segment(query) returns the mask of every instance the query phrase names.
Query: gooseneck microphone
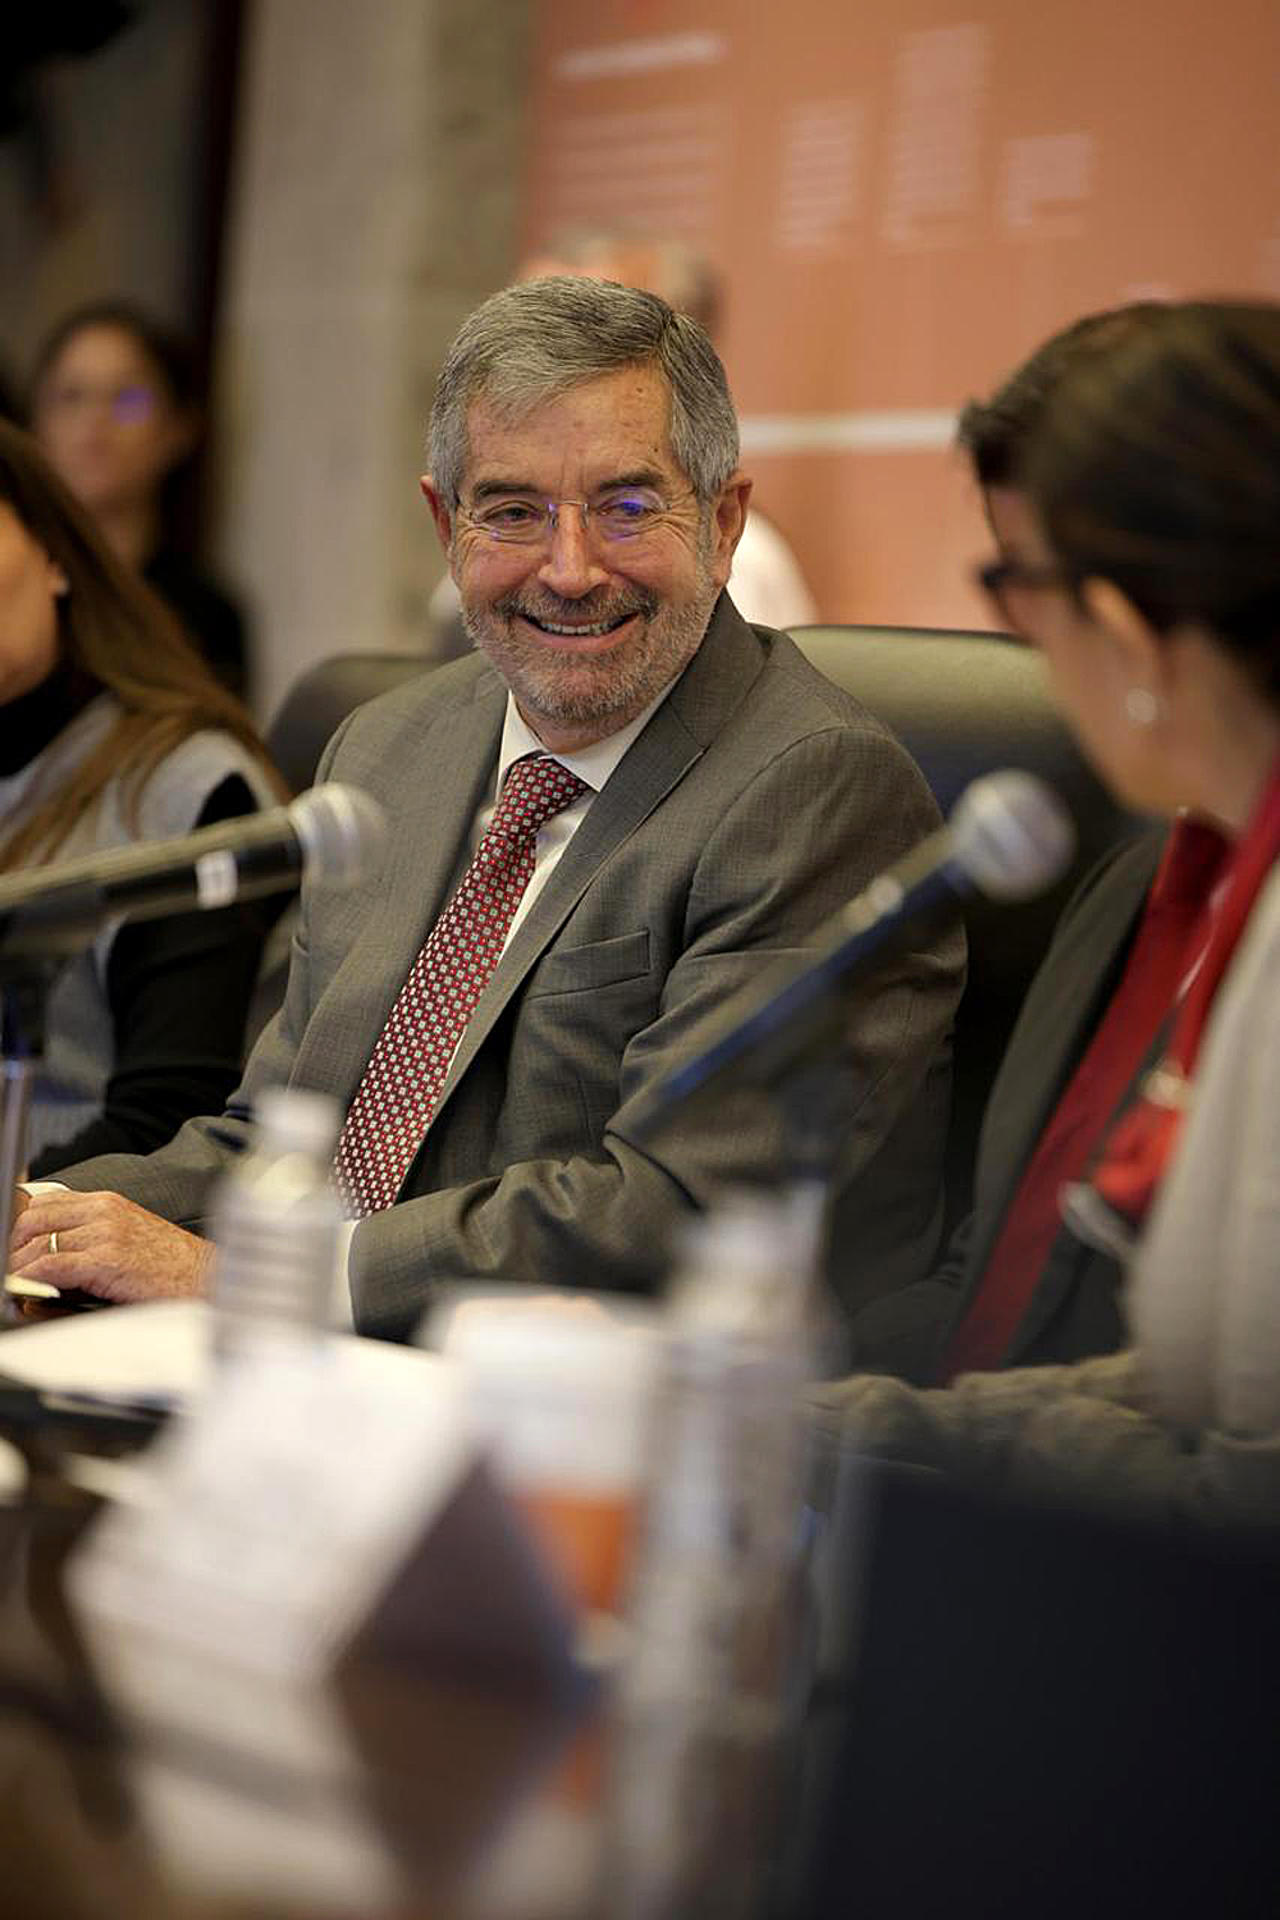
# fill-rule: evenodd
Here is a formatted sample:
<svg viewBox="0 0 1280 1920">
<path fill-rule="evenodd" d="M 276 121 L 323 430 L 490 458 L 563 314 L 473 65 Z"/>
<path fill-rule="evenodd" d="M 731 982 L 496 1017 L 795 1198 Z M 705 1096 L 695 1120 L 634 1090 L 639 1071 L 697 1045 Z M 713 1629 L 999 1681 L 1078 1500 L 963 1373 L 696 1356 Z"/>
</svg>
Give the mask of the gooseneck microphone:
<svg viewBox="0 0 1280 1920">
<path fill-rule="evenodd" d="M 359 789 L 332 782 L 309 790 L 289 805 L 207 827 L 181 837 L 127 847 L 0 878 L 0 957 L 48 959 L 77 950 L 113 918 L 151 918 L 192 910 L 212 910 L 242 900 L 294 889 L 303 878 L 341 888 L 354 885 L 369 863 L 379 858 L 385 836 L 385 818 L 379 804 Z"/>
<path fill-rule="evenodd" d="M 836 991 L 850 975 L 871 967 L 942 906 L 953 906 L 976 894 L 1009 901 L 1030 897 L 1048 887 L 1063 872 L 1074 850 L 1075 829 L 1062 800 L 1043 782 L 1023 771 L 1007 770 L 979 778 L 960 796 L 947 823 L 818 928 L 803 960 L 789 961 L 733 998 L 699 1053 L 667 1074 L 638 1107 L 627 1132 L 635 1139 L 649 1139 L 689 1104 L 737 1079 L 765 1082 L 777 1079 L 845 1017 Z"/>
</svg>

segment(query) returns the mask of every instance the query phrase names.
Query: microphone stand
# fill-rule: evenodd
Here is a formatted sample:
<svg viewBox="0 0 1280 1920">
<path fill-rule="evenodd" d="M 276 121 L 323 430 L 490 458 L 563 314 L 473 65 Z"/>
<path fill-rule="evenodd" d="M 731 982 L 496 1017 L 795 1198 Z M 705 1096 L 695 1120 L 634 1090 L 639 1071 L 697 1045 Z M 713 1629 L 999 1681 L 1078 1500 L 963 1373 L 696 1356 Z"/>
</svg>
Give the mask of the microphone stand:
<svg viewBox="0 0 1280 1920">
<path fill-rule="evenodd" d="M 784 1134 L 784 1173 L 789 1182 L 798 1185 L 818 1182 L 825 1185 L 834 1174 L 848 1109 L 848 1079 L 830 1045 L 812 1043 L 780 1071 L 772 1092 L 782 1114 Z M 823 1036 L 829 1041 L 836 1040 L 838 1027 L 846 1023 L 850 1015 L 845 1007 L 843 1020 L 834 1021 Z"/>
<path fill-rule="evenodd" d="M 837 1061 L 850 1006 L 845 980 L 861 966 L 872 980 L 895 946 L 893 929 L 886 940 L 879 902 L 863 895 L 818 932 L 819 951 L 773 968 L 763 980 L 738 992 L 725 1010 L 710 1041 L 695 1057 L 676 1066 L 648 1093 L 632 1121 L 633 1136 L 641 1142 L 659 1135 L 674 1119 L 709 1111 L 725 1093 L 745 1084 L 765 1088 L 783 1098 L 795 1079 L 812 1088 L 811 1069 Z M 960 909 L 954 875 L 940 868 L 915 886 L 911 938 L 927 937 Z M 788 1115 L 803 1150 L 810 1130 L 798 1105 Z"/>
<path fill-rule="evenodd" d="M 25 1173 L 31 1088 L 44 1054 L 47 1000 L 52 983 L 66 956 L 58 954 L 46 956 L 25 955 L 6 961 L 0 974 L 0 1242 L 6 1273 L 14 1219 L 16 1187 Z"/>
<path fill-rule="evenodd" d="M 0 930 L 10 937 L 9 949 L 0 960 L 0 1227 L 3 1269 L 6 1274 L 13 1225 L 15 1188 L 25 1172 L 31 1088 L 45 1051 L 48 997 L 57 974 L 69 958 L 90 944 L 106 915 L 96 893 L 79 883 L 65 894 L 65 900 L 86 902 L 86 914 L 54 913 L 42 924 L 37 917 L 14 939 L 7 912 L 0 908 Z"/>
</svg>

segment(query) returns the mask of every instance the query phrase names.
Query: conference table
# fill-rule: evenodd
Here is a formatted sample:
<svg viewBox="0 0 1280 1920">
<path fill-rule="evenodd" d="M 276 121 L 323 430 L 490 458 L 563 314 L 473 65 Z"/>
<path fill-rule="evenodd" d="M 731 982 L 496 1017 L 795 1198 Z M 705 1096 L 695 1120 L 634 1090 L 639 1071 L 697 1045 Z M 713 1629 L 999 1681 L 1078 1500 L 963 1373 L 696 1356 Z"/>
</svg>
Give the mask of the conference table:
<svg viewBox="0 0 1280 1920">
<path fill-rule="evenodd" d="M 112 1439 L 98 1422 L 32 1431 L 0 1404 L 0 1432 L 19 1436 L 33 1463 L 28 1495 L 0 1509 L 0 1816 L 5 1918 L 118 1920 L 223 1914 L 453 1915 L 584 1916 L 600 1911 L 594 1882 L 602 1756 L 603 1692 L 593 1685 L 540 1695 L 466 1676 L 424 1672 L 393 1662 L 360 1662 L 314 1693 L 258 1691 L 245 1710 L 241 1745 L 213 1744 L 173 1726 L 143 1734 L 122 1724 L 99 1685 L 65 1596 L 64 1568 L 101 1505 L 69 1463 L 89 1457 L 102 1467 L 148 1442 L 142 1423 Z M 282 1715 L 316 1739 L 293 1742 L 289 1756 L 257 1737 L 266 1719 L 278 1728 Z M 242 1866 L 228 1883 L 215 1869 L 218 1848 L 237 1850 Z M 157 1818 L 174 1823 L 164 1848 L 155 1845 Z M 309 1876 L 329 1881 L 308 1895 Z"/>
<path fill-rule="evenodd" d="M 407 1580 L 322 1671 L 207 1657 L 207 1645 L 154 1631 L 142 1604 L 135 1631 L 103 1640 L 85 1606 L 84 1556 L 130 1507 L 148 1504 L 147 1462 L 168 1444 L 165 1416 L 148 1410 L 135 1356 L 147 1344 L 148 1309 L 93 1316 L 94 1326 L 9 1337 L 9 1373 L 32 1376 L 0 1387 L 0 1438 L 21 1447 L 29 1477 L 0 1508 L 0 1746 L 10 1791 L 0 1798 L 0 1825 L 9 1822 L 7 1920 L 50 1913 L 60 1920 L 237 1913 L 518 1920 L 587 1920 L 630 1912 L 758 1912 L 769 1872 L 768 1821 L 779 1801 L 773 1748 L 750 1739 L 701 1768 L 697 1793 L 706 1804 L 686 1890 L 654 1889 L 654 1869 L 616 1820 L 618 1622 L 594 1617 L 564 1658 L 514 1664 L 471 1656 L 454 1631 L 436 1648 L 405 1615 L 439 1604 L 428 1582 Z M 194 1389 L 207 1340 L 180 1310 L 153 1310 L 170 1332 L 162 1366 L 182 1390 Z M 430 1381 L 433 1357 L 351 1341 L 346 1357 L 375 1370 L 384 1394 L 402 1377 Z M 436 1524 L 423 1563 L 466 1560 L 483 1507 L 457 1502 Z M 64 1393 L 68 1353 L 95 1349 L 101 1394 Z M 507 1560 L 496 1577 L 518 1579 L 520 1561 Z M 672 1822 L 690 1821 L 691 1807 L 672 1803 Z"/>
<path fill-rule="evenodd" d="M 170 1736 L 151 1746 L 121 1724 L 103 1696 L 66 1603 L 64 1569 L 102 1503 L 94 1477 L 149 1446 L 152 1421 L 36 1420 L 21 1393 L 0 1396 L 0 1433 L 19 1440 L 31 1467 L 26 1494 L 0 1508 L 0 1842 L 5 1848 L 5 1920 L 206 1920 L 206 1916 L 339 1915 L 361 1920 L 617 1920 L 633 1915 L 929 1915 L 955 1907 L 991 1915 L 1274 1914 L 1280 1881 L 1280 1562 L 1271 1546 L 1135 1530 L 1093 1516 L 1011 1506 L 914 1471 L 862 1463 L 848 1512 L 819 1545 L 828 1618 L 810 1652 L 807 1700 L 784 1769 L 765 1782 L 715 1779 L 723 1839 L 700 1859 L 701 1883 L 656 1905 L 612 1846 L 607 1814 L 612 1707 L 607 1668 L 573 1686 L 535 1690 L 391 1659 L 358 1662 L 337 1673 L 322 1702 L 293 1702 L 289 1710 L 340 1733 L 332 1766 L 291 1773 L 247 1740 L 238 1754 Z M 219 1888 L 173 1870 L 241 1846 L 260 1866 L 255 1885 Z M 279 1867 L 308 1858 L 328 1880 L 313 1896 Z M 155 1844 L 157 1809 L 168 1827 L 168 1850 Z"/>
</svg>

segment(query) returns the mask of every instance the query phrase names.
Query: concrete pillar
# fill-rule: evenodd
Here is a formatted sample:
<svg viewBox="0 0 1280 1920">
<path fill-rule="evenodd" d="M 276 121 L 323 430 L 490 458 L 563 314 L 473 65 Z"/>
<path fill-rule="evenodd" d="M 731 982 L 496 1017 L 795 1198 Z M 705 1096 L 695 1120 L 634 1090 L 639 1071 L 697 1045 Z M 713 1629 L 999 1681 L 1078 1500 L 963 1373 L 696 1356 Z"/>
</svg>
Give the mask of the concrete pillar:
<svg viewBox="0 0 1280 1920">
<path fill-rule="evenodd" d="M 527 54 L 528 0 L 365 0 L 258 0 L 246 20 L 246 67 L 229 213 L 227 265 L 217 373 L 216 552 L 229 578 L 243 587 L 254 609 L 259 645 L 257 709 L 265 718 L 301 671 L 332 652 L 363 648 L 417 649 L 424 640 L 426 599 L 443 566 L 418 489 L 427 409 L 441 355 L 463 314 L 510 275 L 514 264 Z"/>
</svg>

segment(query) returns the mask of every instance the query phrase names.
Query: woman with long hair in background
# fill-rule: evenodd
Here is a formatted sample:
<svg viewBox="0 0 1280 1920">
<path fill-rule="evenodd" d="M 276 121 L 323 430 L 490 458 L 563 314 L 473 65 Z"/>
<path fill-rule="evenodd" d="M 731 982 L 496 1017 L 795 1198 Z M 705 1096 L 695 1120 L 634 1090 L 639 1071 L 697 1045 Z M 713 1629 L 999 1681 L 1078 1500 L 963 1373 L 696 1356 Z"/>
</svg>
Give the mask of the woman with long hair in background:
<svg viewBox="0 0 1280 1920">
<path fill-rule="evenodd" d="M 125 567 L 25 433 L 0 422 L 0 871 L 9 873 L 190 830 L 256 810 L 285 792 L 239 702 L 215 681 L 158 600 Z M 29 1145 L 33 1175 L 105 1151 L 146 1151 L 163 1143 L 192 1114 L 219 1110 L 239 1075 L 245 1022 L 268 918 L 259 911 L 236 907 L 110 927 L 60 971 L 49 997 L 45 1069 L 32 1101 Z"/>
<path fill-rule="evenodd" d="M 37 354 L 31 392 L 31 427 L 54 469 L 91 514 L 117 556 L 148 583 L 172 611 L 217 677 L 243 700 L 248 697 L 251 665 L 244 617 L 234 598 L 194 559 L 182 509 L 191 505 L 183 492 L 201 436 L 202 412 L 195 357 L 187 342 L 130 302 L 106 299 L 75 309 L 50 332 Z"/>
</svg>

